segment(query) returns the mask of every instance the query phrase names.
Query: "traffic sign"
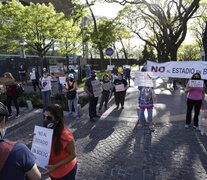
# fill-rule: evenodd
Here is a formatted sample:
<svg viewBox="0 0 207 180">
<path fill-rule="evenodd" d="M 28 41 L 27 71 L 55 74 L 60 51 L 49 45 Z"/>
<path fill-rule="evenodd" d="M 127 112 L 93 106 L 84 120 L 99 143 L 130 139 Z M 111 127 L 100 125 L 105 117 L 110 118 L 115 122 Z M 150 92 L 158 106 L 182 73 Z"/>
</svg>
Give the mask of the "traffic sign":
<svg viewBox="0 0 207 180">
<path fill-rule="evenodd" d="M 107 48 L 106 51 L 106 55 L 111 56 L 113 55 L 114 51 L 112 48 Z"/>
</svg>

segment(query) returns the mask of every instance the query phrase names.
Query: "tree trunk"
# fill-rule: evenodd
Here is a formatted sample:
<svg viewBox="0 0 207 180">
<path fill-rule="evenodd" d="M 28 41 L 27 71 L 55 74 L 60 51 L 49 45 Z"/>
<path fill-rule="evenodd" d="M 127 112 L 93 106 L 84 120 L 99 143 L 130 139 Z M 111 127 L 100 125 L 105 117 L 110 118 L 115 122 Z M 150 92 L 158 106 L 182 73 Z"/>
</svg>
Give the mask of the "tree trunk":
<svg viewBox="0 0 207 180">
<path fill-rule="evenodd" d="M 205 30 L 203 34 L 202 43 L 203 41 L 203 47 L 205 55 L 205 61 L 207 61 L 207 22 L 206 20 L 206 25 Z"/>
</svg>

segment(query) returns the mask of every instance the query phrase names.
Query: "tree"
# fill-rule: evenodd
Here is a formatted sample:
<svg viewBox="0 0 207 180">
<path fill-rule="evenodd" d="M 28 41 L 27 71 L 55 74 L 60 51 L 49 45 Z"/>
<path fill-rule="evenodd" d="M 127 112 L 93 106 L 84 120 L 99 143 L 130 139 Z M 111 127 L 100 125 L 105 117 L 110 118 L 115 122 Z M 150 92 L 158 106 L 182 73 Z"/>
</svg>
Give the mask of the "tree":
<svg viewBox="0 0 207 180">
<path fill-rule="evenodd" d="M 178 51 L 178 60 L 180 61 L 184 61 L 182 60 L 186 61 L 189 60 L 187 61 L 196 60 L 200 60 L 200 48 L 197 44 L 197 43 L 193 44 L 187 44 L 181 45 Z"/>
<path fill-rule="evenodd" d="M 61 38 L 62 34 L 63 23 L 62 22 L 64 19 L 64 14 L 62 13 L 56 13 L 56 12 L 53 5 L 52 4 L 48 4 L 48 6 L 44 4 L 35 4 L 31 3 L 30 6 L 25 6 L 25 8 L 23 12 L 21 17 L 21 21 L 19 21 L 19 26 L 21 27 L 22 39 L 24 40 L 28 47 L 29 47 L 36 51 L 36 52 L 42 60 L 43 63 L 42 66 L 47 67 L 47 63 L 44 58 L 44 57 L 49 50 L 54 44 L 56 42 Z"/>
<path fill-rule="evenodd" d="M 117 2 L 124 5 L 127 3 L 131 5 L 126 6 L 125 10 L 122 11 L 120 19 L 124 19 L 126 24 L 128 28 L 132 30 L 135 34 L 149 45 L 154 47 L 157 51 L 158 57 L 165 58 L 175 61 L 177 60 L 177 53 L 178 49 L 184 40 L 186 36 L 187 30 L 187 24 L 199 7 L 199 2 L 202 0 L 180 1 L 169 0 L 163 1 L 151 1 L 151 2 L 144 0 L 135 0 L 137 1 L 131 0 L 112 0 L 109 2 Z M 160 59 L 157 60 L 160 61 Z"/>
</svg>

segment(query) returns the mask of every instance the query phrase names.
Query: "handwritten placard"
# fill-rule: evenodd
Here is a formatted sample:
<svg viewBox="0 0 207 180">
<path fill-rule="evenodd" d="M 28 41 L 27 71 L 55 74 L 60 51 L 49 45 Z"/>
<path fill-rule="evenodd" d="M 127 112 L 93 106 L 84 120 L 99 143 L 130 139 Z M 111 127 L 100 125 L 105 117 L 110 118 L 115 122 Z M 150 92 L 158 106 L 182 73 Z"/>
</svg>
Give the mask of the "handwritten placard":
<svg viewBox="0 0 207 180">
<path fill-rule="evenodd" d="M 151 72 L 146 72 L 136 71 L 134 74 L 134 84 L 138 86 L 149 87 L 154 87 L 153 80 L 152 81 L 153 73 Z"/>
<path fill-rule="evenodd" d="M 101 96 L 101 91 L 102 93 L 101 86 L 99 80 L 93 80 L 95 81 L 91 81 L 92 86 L 93 90 L 94 97 L 98 97 Z"/>
<path fill-rule="evenodd" d="M 112 65 L 107 65 L 107 70 L 111 70 L 109 71 L 114 70 L 112 69 L 116 66 Z"/>
<path fill-rule="evenodd" d="M 59 77 L 59 80 L 60 84 L 66 84 L 66 77 Z"/>
<path fill-rule="evenodd" d="M 203 80 L 189 80 L 189 87 L 204 87 L 204 83 Z"/>
<path fill-rule="evenodd" d="M 115 85 L 115 90 L 116 92 L 120 92 L 125 91 L 125 89 L 124 84 L 118 84 L 120 85 Z"/>
<path fill-rule="evenodd" d="M 32 146 L 31 151 L 34 155 L 36 157 L 36 161 L 37 165 L 38 166 L 44 169 L 45 169 L 45 166 L 47 166 L 49 161 L 51 149 L 52 141 L 53 130 L 51 129 L 46 128 L 38 126 L 35 126 L 34 132 L 35 136 L 33 138 Z"/>
</svg>

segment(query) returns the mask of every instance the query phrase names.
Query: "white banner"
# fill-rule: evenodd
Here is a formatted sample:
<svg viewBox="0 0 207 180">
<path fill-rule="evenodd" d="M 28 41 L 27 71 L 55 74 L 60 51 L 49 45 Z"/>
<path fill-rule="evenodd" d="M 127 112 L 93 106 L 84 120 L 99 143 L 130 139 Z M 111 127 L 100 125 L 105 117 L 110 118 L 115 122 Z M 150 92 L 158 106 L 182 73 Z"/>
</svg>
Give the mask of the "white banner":
<svg viewBox="0 0 207 180">
<path fill-rule="evenodd" d="M 36 157 L 36 161 L 37 165 L 38 166 L 44 169 L 45 169 L 45 166 L 47 166 L 49 161 L 51 149 L 52 141 L 53 130 L 51 129 L 46 128 L 38 126 L 35 126 L 34 132 L 35 134 L 33 138 L 32 146 L 31 151 L 34 155 Z"/>
<path fill-rule="evenodd" d="M 152 81 L 153 73 L 151 72 L 146 72 L 136 71 L 135 70 L 134 75 L 135 80 L 134 78 L 134 84 L 138 86 L 149 87 L 154 87 L 153 80 Z"/>
<path fill-rule="evenodd" d="M 201 74 L 202 79 L 207 79 L 207 62 L 203 61 L 174 61 L 163 63 L 158 63 L 150 61 L 147 61 L 147 70 L 153 72 L 153 75 L 161 77 L 165 77 L 180 78 L 191 78 L 193 74 L 197 72 Z"/>
<path fill-rule="evenodd" d="M 189 83 L 189 87 L 199 87 L 203 88 L 204 86 L 204 81 L 202 80 L 189 80 L 188 85 Z"/>
</svg>

